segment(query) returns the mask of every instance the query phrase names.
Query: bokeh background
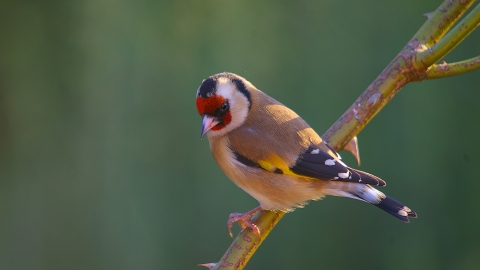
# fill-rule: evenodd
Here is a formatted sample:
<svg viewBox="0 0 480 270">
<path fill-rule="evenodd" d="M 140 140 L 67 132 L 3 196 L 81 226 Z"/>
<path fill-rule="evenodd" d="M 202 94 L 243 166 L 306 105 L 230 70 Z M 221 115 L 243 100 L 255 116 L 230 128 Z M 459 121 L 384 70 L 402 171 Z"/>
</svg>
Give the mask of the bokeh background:
<svg viewBox="0 0 480 270">
<path fill-rule="evenodd" d="M 321 134 L 343 113 L 415 33 L 425 20 L 422 14 L 438 8 L 440 0 L 364 1 L 258 1 L 192 0 L 178 1 L 120 0 L 54 1 L 2 0 L 0 4 L 0 269 L 199 269 L 196 264 L 218 261 L 232 241 L 225 230 L 229 212 L 244 212 L 256 206 L 257 202 L 227 179 L 211 157 L 207 140 L 199 138 L 201 122 L 194 104 L 195 92 L 202 79 L 223 70 L 238 73 L 297 112 Z M 480 269 L 480 179 L 478 174 L 480 145 L 480 70 L 465 75 L 407 85 L 359 135 L 362 169 L 384 178 L 389 185 L 381 190 L 410 206 L 420 217 L 409 224 L 402 223 L 374 207 L 349 199 L 329 197 L 285 216 L 251 260 L 248 269 Z M 445 59 L 448 63 L 479 55 L 480 35 L 477 30 Z M 345 161 L 355 167 L 354 157 L 343 151 Z"/>
</svg>

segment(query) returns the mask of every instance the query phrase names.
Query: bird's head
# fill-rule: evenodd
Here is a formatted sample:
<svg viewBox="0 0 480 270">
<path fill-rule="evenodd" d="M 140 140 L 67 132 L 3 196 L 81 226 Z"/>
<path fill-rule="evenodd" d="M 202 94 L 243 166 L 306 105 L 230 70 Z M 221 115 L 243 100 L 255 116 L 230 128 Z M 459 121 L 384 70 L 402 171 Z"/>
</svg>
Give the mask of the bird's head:
<svg viewBox="0 0 480 270">
<path fill-rule="evenodd" d="M 204 80 L 198 89 L 196 95 L 196 104 L 198 112 L 203 117 L 203 122 L 201 134 L 202 138 L 208 131 L 208 136 L 221 136 L 242 125 L 248 115 L 251 105 L 251 95 L 250 90 L 251 84 L 243 78 L 237 75 L 230 73 L 219 73 Z"/>
</svg>

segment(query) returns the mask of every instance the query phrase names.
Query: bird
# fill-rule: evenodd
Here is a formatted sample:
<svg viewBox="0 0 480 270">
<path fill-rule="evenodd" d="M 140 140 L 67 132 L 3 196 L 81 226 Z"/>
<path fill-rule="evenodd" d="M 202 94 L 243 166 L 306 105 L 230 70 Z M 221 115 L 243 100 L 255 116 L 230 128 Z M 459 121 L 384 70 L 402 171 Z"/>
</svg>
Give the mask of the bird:
<svg viewBox="0 0 480 270">
<path fill-rule="evenodd" d="M 199 114 L 202 118 L 201 138 L 207 135 L 213 157 L 223 172 L 239 187 L 259 202 L 259 206 L 247 212 L 230 214 L 227 224 L 230 237 L 232 224 L 236 222 L 244 229 L 248 227 L 260 237 L 260 230 L 251 220 L 252 215 L 262 210 L 289 212 L 306 205 L 309 201 L 321 199 L 327 195 L 351 198 L 371 204 L 385 211 L 403 222 L 409 223 L 409 217 L 416 218 L 417 214 L 402 203 L 384 194 L 372 186 L 386 186 L 385 181 L 374 175 L 347 166 L 341 159 L 340 155 L 331 147 L 295 112 L 257 88 L 244 78 L 233 73 L 224 72 L 213 75 L 202 81 L 196 93 L 196 106 Z"/>
</svg>

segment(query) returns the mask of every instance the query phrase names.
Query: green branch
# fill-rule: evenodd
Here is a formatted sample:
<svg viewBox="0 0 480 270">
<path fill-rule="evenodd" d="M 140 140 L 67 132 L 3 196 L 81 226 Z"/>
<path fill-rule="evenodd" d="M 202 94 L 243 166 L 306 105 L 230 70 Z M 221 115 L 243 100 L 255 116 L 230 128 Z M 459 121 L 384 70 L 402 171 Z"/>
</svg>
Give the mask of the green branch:
<svg viewBox="0 0 480 270">
<path fill-rule="evenodd" d="M 445 77 L 457 75 L 469 72 L 474 70 L 480 68 L 480 56 L 478 56 L 473 58 L 458 62 L 448 64 L 444 62 L 440 64 L 436 64 L 431 66 L 428 70 L 426 79 L 432 79 Z"/>
<path fill-rule="evenodd" d="M 417 32 L 412 39 L 416 39 L 427 48 L 437 43 L 447 32 L 453 25 L 456 21 L 475 1 L 469 0 L 456 0 L 458 1 L 445 0 L 436 10 L 426 14 L 427 20 Z"/>
<path fill-rule="evenodd" d="M 262 210 L 253 216 L 252 221 L 261 230 L 260 238 L 249 228 L 244 229 L 239 233 L 218 263 L 201 265 L 209 268 L 210 269 L 242 269 L 253 255 L 257 249 L 273 228 L 284 215 L 284 212 L 275 212 Z"/>
<path fill-rule="evenodd" d="M 444 37 L 434 44 L 418 54 L 417 59 L 422 61 L 423 65 L 428 66 L 433 64 L 442 58 L 446 55 L 453 49 L 477 27 L 480 23 L 480 5 L 477 5 L 474 9 L 451 30 Z"/>
<path fill-rule="evenodd" d="M 404 85 L 410 82 L 454 75 L 470 71 L 479 67 L 479 57 L 452 64 L 431 65 L 442 58 L 478 26 L 479 12 L 478 6 L 447 35 L 447 32 L 467 9 L 472 5 L 474 1 L 462 0 L 446 0 L 433 12 L 427 14 L 427 20 L 408 43 L 392 61 L 358 98 L 351 106 L 329 129 L 322 137 L 327 142 L 337 151 L 341 150 L 350 140 L 360 132 L 363 128 Z M 251 219 L 261 231 L 260 238 L 248 228 L 240 232 L 218 263 L 202 265 L 212 269 L 243 269 L 253 254 L 276 224 L 284 216 L 282 212 L 261 211 Z M 468 67 L 464 64 L 472 65 L 475 67 Z"/>
</svg>

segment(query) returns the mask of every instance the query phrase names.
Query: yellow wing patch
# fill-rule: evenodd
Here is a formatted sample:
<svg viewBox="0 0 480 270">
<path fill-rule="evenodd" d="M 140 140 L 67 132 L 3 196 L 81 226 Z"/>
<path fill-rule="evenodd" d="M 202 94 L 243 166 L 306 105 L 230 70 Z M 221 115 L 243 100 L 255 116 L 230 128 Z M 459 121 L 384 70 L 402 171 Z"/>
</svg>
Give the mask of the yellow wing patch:
<svg viewBox="0 0 480 270">
<path fill-rule="evenodd" d="M 259 160 L 258 163 L 262 169 L 273 172 L 277 173 L 281 173 L 287 175 L 295 176 L 305 178 L 312 178 L 306 176 L 300 175 L 293 172 L 285 161 L 277 155 L 276 154 L 272 154 L 267 160 Z"/>
</svg>

